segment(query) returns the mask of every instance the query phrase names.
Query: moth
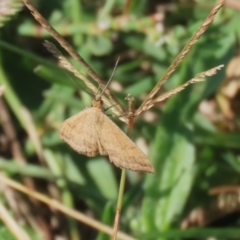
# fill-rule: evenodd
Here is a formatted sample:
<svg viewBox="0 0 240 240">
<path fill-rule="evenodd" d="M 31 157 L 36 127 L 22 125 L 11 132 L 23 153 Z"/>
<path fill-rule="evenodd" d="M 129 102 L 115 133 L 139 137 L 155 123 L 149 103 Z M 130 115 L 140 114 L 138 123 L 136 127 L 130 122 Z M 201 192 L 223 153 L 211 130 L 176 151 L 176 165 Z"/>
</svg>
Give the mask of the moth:
<svg viewBox="0 0 240 240">
<path fill-rule="evenodd" d="M 98 154 L 103 155 L 108 155 L 110 161 L 118 167 L 131 170 L 149 172 L 153 173 L 154 169 L 146 156 L 121 130 L 109 117 L 104 114 L 103 103 L 99 94 L 98 93 L 92 103 L 92 107 L 84 110 L 64 121 L 60 129 L 60 137 L 74 149 L 78 153 L 86 155 L 90 157 L 95 156 Z"/>
</svg>

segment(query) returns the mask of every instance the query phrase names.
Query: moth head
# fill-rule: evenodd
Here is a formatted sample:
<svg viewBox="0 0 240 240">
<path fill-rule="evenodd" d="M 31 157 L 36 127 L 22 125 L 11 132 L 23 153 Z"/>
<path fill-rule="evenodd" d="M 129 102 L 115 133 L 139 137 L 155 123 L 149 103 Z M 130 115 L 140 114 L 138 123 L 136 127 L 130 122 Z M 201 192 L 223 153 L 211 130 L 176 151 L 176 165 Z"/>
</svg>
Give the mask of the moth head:
<svg viewBox="0 0 240 240">
<path fill-rule="evenodd" d="M 102 94 L 101 93 L 97 93 L 95 96 L 94 100 L 92 102 L 92 107 L 102 108 L 103 103 L 102 98 L 101 100 Z"/>
</svg>

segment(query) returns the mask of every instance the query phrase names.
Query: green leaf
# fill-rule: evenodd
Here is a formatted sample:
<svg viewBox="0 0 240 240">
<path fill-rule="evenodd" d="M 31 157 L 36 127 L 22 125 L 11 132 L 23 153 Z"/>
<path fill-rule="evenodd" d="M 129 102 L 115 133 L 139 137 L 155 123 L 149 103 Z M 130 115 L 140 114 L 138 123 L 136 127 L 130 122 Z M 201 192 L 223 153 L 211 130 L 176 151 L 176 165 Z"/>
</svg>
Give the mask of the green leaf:
<svg viewBox="0 0 240 240">
<path fill-rule="evenodd" d="M 117 189 L 118 191 L 116 180 L 113 174 L 111 163 L 106 159 L 100 158 L 96 158 L 98 159 L 90 159 L 87 163 L 87 168 L 91 176 L 99 190 L 107 199 L 116 199 L 117 193 Z"/>
</svg>

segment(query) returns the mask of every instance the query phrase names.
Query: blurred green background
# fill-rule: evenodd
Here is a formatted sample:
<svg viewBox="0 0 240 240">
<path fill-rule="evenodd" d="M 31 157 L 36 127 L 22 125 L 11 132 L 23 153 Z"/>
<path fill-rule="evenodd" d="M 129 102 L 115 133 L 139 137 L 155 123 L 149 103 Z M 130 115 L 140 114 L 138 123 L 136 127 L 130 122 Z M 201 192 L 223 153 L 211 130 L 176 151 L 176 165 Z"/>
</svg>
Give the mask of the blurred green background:
<svg viewBox="0 0 240 240">
<path fill-rule="evenodd" d="M 240 59 L 227 75 L 226 73 L 230 62 L 239 52 L 240 31 L 239 27 L 240 17 L 239 10 L 227 4 L 218 14 L 208 29 L 164 86 L 162 92 L 169 90 L 185 82 L 198 73 L 205 71 L 220 64 L 225 64 L 225 68 L 206 81 L 189 87 L 166 102 L 159 104 L 137 118 L 132 137 L 147 154 L 155 169 L 155 174 L 145 174 L 128 171 L 120 229 L 137 239 L 205 239 L 210 236 L 219 239 L 231 239 L 240 235 L 238 190 L 240 166 L 239 161 L 240 136 L 239 127 L 238 89 L 236 71 L 240 64 Z M 121 170 L 112 165 L 107 159 L 99 156 L 90 159 L 76 153 L 60 140 L 57 127 L 67 118 L 91 105 L 91 97 L 78 86 L 67 71 L 59 68 L 56 61 L 42 44 L 45 39 L 52 41 L 65 54 L 58 44 L 40 26 L 20 1 L 11 0 L 1 12 L 0 21 L 0 85 L 4 85 L 6 90 L 0 107 L 8 113 L 8 120 L 15 131 L 15 140 L 19 145 L 23 157 L 19 160 L 20 154 L 13 149 L 11 140 L 7 134 L 2 112 L 0 119 L 0 169 L 11 178 L 21 182 L 28 177 L 34 182 L 34 189 L 107 224 L 112 225 L 114 217 L 116 201 Z M 119 56 L 120 60 L 110 87 L 118 100 L 126 107 L 125 98 L 129 92 L 135 97 L 138 107 L 212 9 L 216 1 L 160 1 L 114 0 L 100 1 L 56 0 L 32 0 L 33 4 L 60 34 L 67 39 L 96 72 L 107 81 Z M 27 198 L 20 194 L 19 203 L 23 201 L 31 211 L 33 219 L 38 226 L 29 223 L 24 214 L 17 215 L 33 239 L 56 239 L 57 235 L 70 239 L 92 239 L 103 240 L 109 237 L 48 208 L 40 204 L 37 212 L 32 211 L 35 205 Z M 233 80 L 236 94 L 229 96 L 222 93 Z M 1 200 L 13 214 L 17 214 L 2 191 Z M 14 239 L 4 225 L 0 223 L 1 234 L 6 239 Z M 208 194 L 211 188 L 225 186 L 224 191 L 220 190 L 213 196 Z M 112 118 L 124 131 L 126 126 L 114 117 Z M 198 212 L 190 218 L 190 213 L 197 208 Z M 79 68 L 78 63 L 72 62 Z"/>
</svg>

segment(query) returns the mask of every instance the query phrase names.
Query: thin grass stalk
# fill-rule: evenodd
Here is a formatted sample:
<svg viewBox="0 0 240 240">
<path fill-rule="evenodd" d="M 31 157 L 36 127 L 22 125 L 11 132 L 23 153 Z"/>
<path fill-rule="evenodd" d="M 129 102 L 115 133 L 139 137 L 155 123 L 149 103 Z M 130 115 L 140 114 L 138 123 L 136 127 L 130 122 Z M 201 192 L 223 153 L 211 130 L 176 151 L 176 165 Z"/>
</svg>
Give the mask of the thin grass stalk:
<svg viewBox="0 0 240 240">
<path fill-rule="evenodd" d="M 115 216 L 113 228 L 113 231 L 112 240 L 115 240 L 117 235 L 118 229 L 121 213 L 123 198 L 125 185 L 126 179 L 126 174 L 127 170 L 126 169 L 122 169 L 120 182 L 119 189 L 117 204 L 117 206 Z"/>
<path fill-rule="evenodd" d="M 117 205 L 114 222 L 113 229 L 113 231 L 112 240 L 115 240 L 117 235 L 120 219 L 122 207 L 123 198 L 124 194 L 124 190 L 126 181 L 126 175 L 127 171 L 126 169 L 122 169 L 120 182 L 119 189 L 117 204 Z M 131 128 L 132 130 L 133 125 L 128 125 L 127 134 L 129 137 L 130 133 Z M 133 104 L 130 100 L 129 105 L 129 112 L 131 112 L 131 108 L 133 105 Z"/>
</svg>

